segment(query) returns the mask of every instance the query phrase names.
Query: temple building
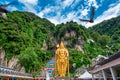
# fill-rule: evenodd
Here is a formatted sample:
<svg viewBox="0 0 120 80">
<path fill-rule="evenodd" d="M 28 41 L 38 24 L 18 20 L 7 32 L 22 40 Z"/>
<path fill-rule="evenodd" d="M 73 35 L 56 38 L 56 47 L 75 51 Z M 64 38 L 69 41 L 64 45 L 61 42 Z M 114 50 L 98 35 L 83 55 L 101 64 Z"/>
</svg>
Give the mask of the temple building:
<svg viewBox="0 0 120 80">
<path fill-rule="evenodd" d="M 98 79 L 101 80 L 120 80 L 120 51 L 115 54 L 111 56 L 107 59 L 103 60 L 103 61 L 96 64 L 94 66 L 90 68 L 90 73 L 91 71 L 92 75 L 97 75 Z M 93 79 L 94 80 L 95 80 L 94 76 Z"/>
</svg>

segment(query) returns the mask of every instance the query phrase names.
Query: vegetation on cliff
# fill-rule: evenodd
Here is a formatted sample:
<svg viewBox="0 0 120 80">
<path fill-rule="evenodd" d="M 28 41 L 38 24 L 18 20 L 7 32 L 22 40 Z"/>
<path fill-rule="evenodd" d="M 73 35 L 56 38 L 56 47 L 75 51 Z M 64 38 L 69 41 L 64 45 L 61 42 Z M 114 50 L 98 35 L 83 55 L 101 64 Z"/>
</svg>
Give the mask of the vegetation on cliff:
<svg viewBox="0 0 120 80">
<path fill-rule="evenodd" d="M 97 43 L 98 44 L 100 44 L 98 45 L 102 47 L 107 49 L 105 50 L 109 53 L 113 53 L 119 51 L 120 49 L 120 16 L 118 16 L 118 17 L 110 19 L 111 20 L 106 20 L 90 28 L 89 29 L 90 33 L 92 37 Z M 109 49 L 109 52 L 108 51 Z"/>
<path fill-rule="evenodd" d="M 37 71 L 38 68 L 42 68 L 47 60 L 48 60 L 53 56 L 53 52 L 49 50 L 49 48 L 50 48 L 52 43 L 51 44 L 50 38 L 49 36 L 50 32 L 54 31 L 54 24 L 50 23 L 48 20 L 44 19 L 42 19 L 31 13 L 25 12 L 20 12 L 17 11 L 7 14 L 8 18 L 9 19 L 5 20 L 1 17 L 0 18 L 0 46 L 3 47 L 6 53 L 6 58 L 9 59 L 13 56 L 17 55 L 20 61 L 21 65 L 25 67 L 28 73 L 29 72 Z M 47 43 L 48 49 L 48 50 L 42 51 L 43 43 L 44 40 L 46 40 L 46 45 Z"/>
<path fill-rule="evenodd" d="M 55 48 L 57 44 L 58 43 L 62 40 L 67 48 L 68 48 L 70 56 L 70 69 L 72 70 L 73 67 L 72 66 L 75 62 L 76 66 L 76 69 L 83 66 L 88 66 L 92 65 L 91 62 L 92 58 L 94 58 L 98 55 L 101 54 L 106 56 L 106 52 L 108 49 L 107 50 L 106 45 L 113 44 L 113 42 L 116 47 L 117 45 L 117 48 L 111 50 L 109 49 L 110 52 L 112 53 L 116 51 L 120 46 L 118 43 L 120 43 L 120 39 L 119 34 L 120 36 L 120 29 L 119 31 L 120 26 L 119 22 L 120 20 L 116 20 L 116 23 L 113 18 L 111 21 L 106 21 L 100 24 L 95 26 L 92 28 L 88 29 L 83 26 L 79 25 L 75 22 L 72 21 L 65 24 L 61 23 L 63 24 L 56 25 L 56 26 L 46 19 L 38 17 L 32 13 L 26 12 L 21 12 L 15 11 L 7 14 L 8 18 L 7 20 L 3 19 L 0 15 L 0 46 L 1 48 L 2 46 L 6 53 L 6 58 L 9 59 L 11 59 L 15 54 L 19 59 L 20 60 L 19 63 L 23 66 L 24 66 L 27 72 L 32 73 L 40 71 L 45 65 L 47 61 L 51 59 L 52 56 L 53 58 Z M 48 48 L 44 49 L 43 50 L 44 43 L 45 40 L 46 46 Z M 107 27 L 108 27 L 113 29 L 105 31 Z M 113 25 L 108 23 L 112 21 Z M 72 74 L 75 70 L 73 68 Z M 109 31 L 113 31 L 112 33 Z M 105 26 L 107 26 L 106 27 L 102 27 Z"/>
</svg>

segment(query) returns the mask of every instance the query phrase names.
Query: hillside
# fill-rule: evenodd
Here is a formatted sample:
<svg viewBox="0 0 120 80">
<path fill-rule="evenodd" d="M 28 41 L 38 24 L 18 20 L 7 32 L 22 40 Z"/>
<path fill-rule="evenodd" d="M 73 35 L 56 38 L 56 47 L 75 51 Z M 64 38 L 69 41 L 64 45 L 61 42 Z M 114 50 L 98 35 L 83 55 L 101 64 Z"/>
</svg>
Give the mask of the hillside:
<svg viewBox="0 0 120 80">
<path fill-rule="evenodd" d="M 17 57 L 19 60 L 18 64 L 13 66 L 13 68 L 15 68 L 19 65 L 25 67 L 26 71 L 30 73 L 36 72 L 40 72 L 41 68 L 42 70 L 48 60 L 54 55 L 54 50 L 56 49 L 56 45 L 58 44 L 60 40 L 64 41 L 65 45 L 69 50 L 70 56 L 71 54 L 70 61 L 70 67 L 72 67 L 72 64 L 75 63 L 79 66 L 76 67 L 79 67 L 83 65 L 87 65 L 86 66 L 91 64 L 90 61 L 89 56 L 86 55 L 88 54 L 84 54 L 87 50 L 86 51 L 83 47 L 87 40 L 87 39 L 89 36 L 86 31 L 87 29 L 82 26 L 79 26 L 77 23 L 73 22 L 68 22 L 67 24 L 63 24 L 59 25 L 56 26 L 47 20 L 45 19 L 40 18 L 32 13 L 24 12 L 20 12 L 16 11 L 7 14 L 8 19 L 7 20 L 3 19 L 0 15 L 0 48 L 1 46 L 3 50 L 4 49 L 6 54 L 5 57 L 6 58 L 8 63 L 15 57 Z M 79 61 L 79 58 L 83 59 L 82 60 L 82 62 Z M 77 58 L 72 58 L 75 57 Z"/>
<path fill-rule="evenodd" d="M 109 48 L 111 48 L 113 52 L 119 51 L 120 49 L 120 16 L 118 16 L 118 17 L 110 19 L 111 20 L 106 20 L 90 28 L 89 29 L 92 35 L 94 32 L 98 37 L 100 33 L 101 36 L 103 36 L 101 37 L 105 39 L 106 38 L 110 40 L 107 40 L 107 44 L 105 44 L 109 46 Z M 97 41 L 98 43 L 100 42 L 98 41 Z M 95 35 L 94 36 L 95 38 Z"/>
<path fill-rule="evenodd" d="M 90 35 L 88 29 L 81 25 L 79 25 L 75 22 L 71 21 L 72 22 L 68 22 L 65 24 L 61 24 L 56 26 L 57 30 L 56 28 L 56 33 L 54 35 L 58 41 L 59 43 L 59 40 L 62 40 L 66 46 L 69 50 L 70 58 L 70 68 L 71 68 L 73 63 L 76 63 L 76 69 L 83 66 L 89 66 L 91 65 L 91 61 L 93 57 L 94 59 L 98 54 L 102 54 L 105 55 L 104 49 L 100 46 L 97 45 L 96 42 L 92 42 L 91 36 Z"/>
<path fill-rule="evenodd" d="M 42 19 L 38 17 L 32 13 L 24 12 L 20 12 L 16 11 L 7 14 L 8 19 L 7 20 L 3 19 L 0 15 L 0 47 L 1 47 L 5 50 L 6 54 L 7 62 L 9 62 L 9 61 L 12 57 L 17 56 L 17 58 L 19 58 L 20 62 L 19 60 L 20 65 L 25 67 L 26 71 L 31 73 L 31 72 L 35 71 L 39 71 L 36 69 L 41 69 L 46 62 L 48 60 L 52 57 L 53 53 L 53 52 L 49 50 L 52 46 L 51 44 L 52 44 L 50 40 L 50 36 L 49 35 L 55 32 L 52 32 L 55 28 L 54 24 L 53 24 L 47 20 L 46 19 Z M 45 47 L 44 46 L 44 44 L 46 44 L 48 44 Z M 43 44 L 43 42 L 45 43 Z"/>
<path fill-rule="evenodd" d="M 111 20 L 106 20 L 92 27 L 91 30 L 93 30 L 97 32 L 102 35 L 105 34 L 112 37 L 114 36 L 118 36 L 119 40 L 120 38 L 119 34 L 120 36 L 120 16 L 118 16 L 118 17 L 110 19 Z"/>
<path fill-rule="evenodd" d="M 8 19 L 7 20 L 3 19 L 0 15 L 0 47 L 5 50 L 6 56 L 5 54 L 5 59 L 7 59 L 7 63 L 8 62 L 15 57 L 17 57 L 19 60 L 18 64 L 13 66 L 13 68 L 15 68 L 19 65 L 25 67 L 26 72 L 39 74 L 40 72 L 46 64 L 47 61 L 51 59 L 54 55 L 54 52 L 56 48 L 56 45 L 59 44 L 60 41 L 63 41 L 66 47 L 68 48 L 70 56 L 70 68 L 72 73 L 74 73 L 76 69 L 81 67 L 84 66 L 88 66 L 92 65 L 91 62 L 92 58 L 94 58 L 98 55 L 101 54 L 106 56 L 105 46 L 101 45 L 104 44 L 108 44 L 109 36 L 105 35 L 102 36 L 102 33 L 101 35 L 91 28 L 90 30 L 89 30 L 83 26 L 79 25 L 75 22 L 72 21 L 65 24 L 64 23 L 57 25 L 56 26 L 46 19 L 42 18 L 39 17 L 32 13 L 27 12 L 23 12 L 15 11 L 7 14 Z M 76 68 L 75 69 L 71 69 L 73 68 L 72 65 L 75 64 L 76 64 Z"/>
</svg>

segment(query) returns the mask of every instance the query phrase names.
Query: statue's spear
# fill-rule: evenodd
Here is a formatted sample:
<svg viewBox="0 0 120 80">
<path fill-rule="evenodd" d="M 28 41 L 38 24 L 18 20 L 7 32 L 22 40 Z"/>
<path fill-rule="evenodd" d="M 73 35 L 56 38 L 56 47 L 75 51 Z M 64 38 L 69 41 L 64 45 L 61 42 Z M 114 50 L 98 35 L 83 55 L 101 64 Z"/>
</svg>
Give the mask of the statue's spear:
<svg viewBox="0 0 120 80">
<path fill-rule="evenodd" d="M 69 67 L 69 52 L 68 55 L 68 76 L 70 79 Z"/>
</svg>

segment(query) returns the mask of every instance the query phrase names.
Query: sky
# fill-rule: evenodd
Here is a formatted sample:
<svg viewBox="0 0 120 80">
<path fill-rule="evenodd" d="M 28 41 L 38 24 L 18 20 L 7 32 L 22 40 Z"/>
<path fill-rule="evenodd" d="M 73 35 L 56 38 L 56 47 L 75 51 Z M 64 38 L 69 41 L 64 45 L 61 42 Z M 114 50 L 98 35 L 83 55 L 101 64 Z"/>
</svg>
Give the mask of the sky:
<svg viewBox="0 0 120 80">
<path fill-rule="evenodd" d="M 105 20 L 112 19 L 110 18 L 116 17 L 120 15 L 120 0 L 0 0 L 0 4 L 5 4 L 16 1 L 17 3 L 18 1 L 18 4 L 9 6 L 6 8 L 10 11 L 16 11 L 14 10 L 22 11 L 26 11 L 31 12 L 42 18 L 45 18 L 49 20 L 56 25 L 61 23 L 65 23 L 71 21 L 77 22 L 77 23 L 85 26 L 86 27 L 90 27 Z M 90 18 L 91 10 L 91 6 L 94 6 L 95 8 L 94 23 L 90 23 L 82 22 L 78 19 L 88 19 Z"/>
</svg>

